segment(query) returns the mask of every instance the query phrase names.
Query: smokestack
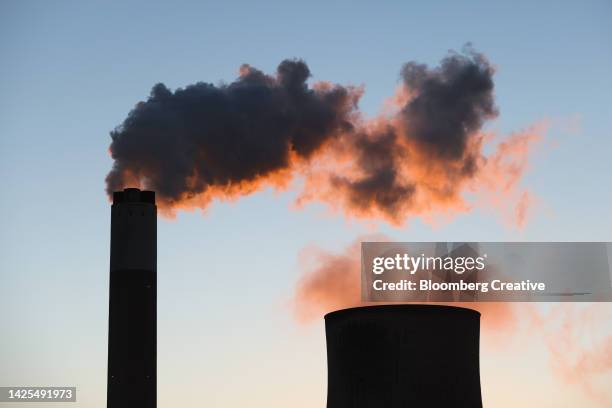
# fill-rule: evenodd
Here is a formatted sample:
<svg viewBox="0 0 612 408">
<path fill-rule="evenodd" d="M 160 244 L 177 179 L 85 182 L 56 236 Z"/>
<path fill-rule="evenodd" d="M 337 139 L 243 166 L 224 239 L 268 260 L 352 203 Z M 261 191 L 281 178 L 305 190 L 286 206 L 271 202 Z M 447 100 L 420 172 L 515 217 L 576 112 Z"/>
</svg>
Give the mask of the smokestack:
<svg viewBox="0 0 612 408">
<path fill-rule="evenodd" d="M 151 191 L 141 191 L 135 188 L 129 188 L 114 193 L 111 216 L 110 292 L 109 315 L 108 375 L 107 408 L 156 408 L 156 226 L 157 208 L 155 204 L 155 193 Z"/>
<path fill-rule="evenodd" d="M 333 312 L 325 315 L 328 367 L 328 387 L 327 408 L 465 407 L 470 408 L 482 408 L 479 373 L 479 335 L 480 313 L 474 310 L 456 307 L 429 305 L 385 305 L 353 308 Z"/>
</svg>

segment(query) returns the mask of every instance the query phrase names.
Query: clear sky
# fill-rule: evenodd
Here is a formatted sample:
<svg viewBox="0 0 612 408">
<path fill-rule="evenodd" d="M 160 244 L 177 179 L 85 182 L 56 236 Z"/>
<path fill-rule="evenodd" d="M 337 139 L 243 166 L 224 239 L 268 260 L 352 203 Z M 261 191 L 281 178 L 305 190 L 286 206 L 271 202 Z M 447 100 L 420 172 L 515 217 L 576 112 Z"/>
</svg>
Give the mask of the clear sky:
<svg viewBox="0 0 612 408">
<path fill-rule="evenodd" d="M 180 213 L 175 220 L 159 219 L 158 388 L 161 407 L 286 407 L 325 406 L 325 348 L 322 321 L 304 327 L 295 322 L 288 305 L 300 273 L 300 253 L 311 244 L 336 253 L 364 234 L 379 232 L 402 241 L 501 241 L 505 240 L 612 241 L 612 103 L 612 5 L 607 1 L 573 2 L 429 2 L 417 6 L 402 2 L 333 1 L 317 2 L 133 2 L 1 1 L 0 6 L 0 226 L 0 305 L 3 329 L 0 339 L 0 385 L 77 385 L 80 407 L 103 407 L 105 399 L 110 206 L 104 193 L 104 178 L 111 166 L 109 131 L 119 124 L 136 102 L 145 99 L 154 83 L 162 82 L 172 89 L 200 81 L 233 81 L 242 62 L 272 73 L 283 58 L 301 57 L 309 64 L 314 79 L 366 86 L 360 107 L 373 116 L 397 87 L 401 64 L 413 60 L 434 65 L 451 49 L 459 49 L 469 41 L 496 65 L 495 92 L 501 116 L 488 126 L 506 134 L 547 118 L 552 124 L 545 142 L 534 152 L 523 184 L 539 198 L 539 210 L 523 230 L 509 228 L 492 212 L 477 210 L 435 228 L 417 219 L 401 230 L 382 223 L 374 227 L 329 211 L 325 206 L 313 203 L 298 211 L 291 207 L 297 193 L 266 190 L 231 203 L 214 203 L 206 213 Z M 539 407 L 600 406 L 574 383 L 567 386 L 551 373 L 542 338 L 529 342 L 482 350 L 483 393 L 490 406 L 531 403 Z M 512 386 L 528 390 L 527 395 L 516 393 Z"/>
</svg>

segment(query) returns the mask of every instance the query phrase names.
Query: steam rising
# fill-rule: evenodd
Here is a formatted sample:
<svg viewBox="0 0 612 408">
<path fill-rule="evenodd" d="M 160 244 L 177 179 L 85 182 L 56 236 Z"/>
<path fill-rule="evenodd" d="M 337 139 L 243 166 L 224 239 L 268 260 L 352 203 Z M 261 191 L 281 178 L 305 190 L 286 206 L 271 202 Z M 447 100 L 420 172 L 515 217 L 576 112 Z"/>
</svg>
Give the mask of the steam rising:
<svg viewBox="0 0 612 408">
<path fill-rule="evenodd" d="M 542 341 L 548 351 L 551 372 L 562 381 L 563 386 L 576 385 L 594 402 L 602 406 L 612 406 L 612 396 L 609 385 L 612 374 L 612 330 L 609 324 L 612 314 L 612 309 L 607 303 L 571 303 L 547 304 L 504 302 L 450 302 L 451 306 L 462 306 L 478 310 L 481 314 L 482 340 L 485 346 L 498 348 L 505 353 L 511 352 L 511 344 L 523 354 L 525 341 L 535 345 Z M 296 285 L 291 304 L 297 321 L 304 324 L 319 321 L 324 314 L 338 309 L 368 305 L 360 300 L 360 255 L 362 241 L 389 241 L 388 237 L 378 235 L 358 238 L 341 252 L 332 252 L 316 247 L 309 247 L 303 250 L 300 259 L 303 272 Z"/>
</svg>

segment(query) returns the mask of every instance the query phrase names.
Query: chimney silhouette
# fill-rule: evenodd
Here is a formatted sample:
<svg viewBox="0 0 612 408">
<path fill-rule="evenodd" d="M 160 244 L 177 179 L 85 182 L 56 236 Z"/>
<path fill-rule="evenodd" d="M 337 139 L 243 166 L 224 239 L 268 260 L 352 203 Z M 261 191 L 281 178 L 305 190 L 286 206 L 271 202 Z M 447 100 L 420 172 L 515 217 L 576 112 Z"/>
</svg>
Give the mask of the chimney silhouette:
<svg viewBox="0 0 612 408">
<path fill-rule="evenodd" d="M 114 193 L 111 214 L 110 293 L 109 306 L 108 373 L 107 408 L 156 408 L 156 251 L 157 211 L 154 192 L 128 188 L 123 191 Z"/>
<path fill-rule="evenodd" d="M 432 305 L 384 305 L 352 308 L 336 311 L 325 315 L 328 367 L 328 385 L 327 408 L 422 408 L 453 407 L 482 408 L 479 372 L 479 335 L 480 313 L 470 309 L 456 307 Z"/>
</svg>

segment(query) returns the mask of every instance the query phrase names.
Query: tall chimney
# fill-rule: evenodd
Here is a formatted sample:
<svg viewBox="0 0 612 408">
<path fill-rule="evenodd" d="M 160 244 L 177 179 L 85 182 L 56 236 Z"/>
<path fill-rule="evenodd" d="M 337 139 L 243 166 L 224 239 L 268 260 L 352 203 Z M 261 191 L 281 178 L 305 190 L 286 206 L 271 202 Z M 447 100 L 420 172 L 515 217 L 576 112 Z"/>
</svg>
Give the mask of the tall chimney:
<svg viewBox="0 0 612 408">
<path fill-rule="evenodd" d="M 479 372 L 479 335 L 480 313 L 474 310 L 456 307 L 429 305 L 384 305 L 353 308 L 336 311 L 325 315 L 328 367 L 328 385 L 327 408 L 388 408 L 455 407 L 482 408 Z"/>
<path fill-rule="evenodd" d="M 157 211 L 154 192 L 128 188 L 123 191 L 114 193 L 111 214 L 110 294 L 109 313 L 108 374 L 107 408 L 156 408 L 156 253 Z"/>
</svg>

